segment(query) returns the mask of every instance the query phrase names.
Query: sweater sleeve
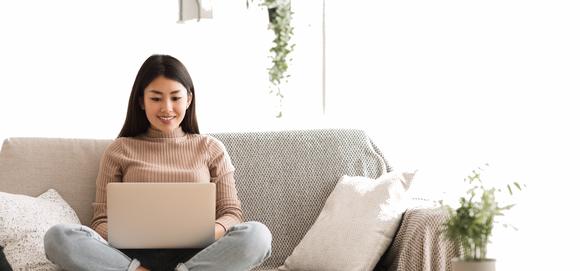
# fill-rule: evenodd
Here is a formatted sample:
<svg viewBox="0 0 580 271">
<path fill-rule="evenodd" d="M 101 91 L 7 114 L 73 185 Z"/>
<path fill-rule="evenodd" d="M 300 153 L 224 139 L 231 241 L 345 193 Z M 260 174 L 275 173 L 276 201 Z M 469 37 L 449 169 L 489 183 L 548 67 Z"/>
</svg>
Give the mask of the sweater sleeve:
<svg viewBox="0 0 580 271">
<path fill-rule="evenodd" d="M 95 202 L 92 203 L 94 213 L 92 218 L 91 227 L 105 239 L 108 240 L 107 215 L 107 206 L 106 202 L 107 192 L 106 193 L 107 184 L 111 182 L 122 182 L 122 168 L 118 158 L 121 153 L 119 146 L 118 141 L 115 141 L 106 149 L 101 158 L 99 169 L 96 181 L 96 191 Z"/>
<path fill-rule="evenodd" d="M 238 198 L 234 177 L 234 167 L 223 143 L 213 137 L 209 144 L 209 168 L 212 182 L 216 184 L 216 223 L 222 225 L 226 231 L 231 227 L 242 222 L 242 213 L 240 200 Z"/>
</svg>

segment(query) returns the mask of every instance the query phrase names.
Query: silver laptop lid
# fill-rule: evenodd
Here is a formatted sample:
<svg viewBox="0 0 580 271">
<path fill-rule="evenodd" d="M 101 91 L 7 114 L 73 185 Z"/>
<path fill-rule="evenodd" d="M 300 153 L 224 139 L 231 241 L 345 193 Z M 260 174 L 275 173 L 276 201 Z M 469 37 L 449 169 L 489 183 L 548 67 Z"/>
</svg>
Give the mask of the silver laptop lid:
<svg viewBox="0 0 580 271">
<path fill-rule="evenodd" d="M 203 248 L 214 242 L 215 208 L 215 183 L 108 183 L 107 190 L 108 241 L 115 248 Z"/>
</svg>

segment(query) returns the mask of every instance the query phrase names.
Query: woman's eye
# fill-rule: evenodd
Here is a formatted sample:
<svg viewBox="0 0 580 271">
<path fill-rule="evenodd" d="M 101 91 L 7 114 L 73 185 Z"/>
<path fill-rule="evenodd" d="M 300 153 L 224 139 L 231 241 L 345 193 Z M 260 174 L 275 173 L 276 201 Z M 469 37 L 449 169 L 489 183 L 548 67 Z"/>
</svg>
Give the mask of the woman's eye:
<svg viewBox="0 0 580 271">
<path fill-rule="evenodd" d="M 162 99 L 157 97 L 152 97 L 151 100 L 154 101 L 159 101 Z"/>
<path fill-rule="evenodd" d="M 181 99 L 181 97 L 172 97 L 173 102 L 174 101 L 177 101 Z"/>
</svg>

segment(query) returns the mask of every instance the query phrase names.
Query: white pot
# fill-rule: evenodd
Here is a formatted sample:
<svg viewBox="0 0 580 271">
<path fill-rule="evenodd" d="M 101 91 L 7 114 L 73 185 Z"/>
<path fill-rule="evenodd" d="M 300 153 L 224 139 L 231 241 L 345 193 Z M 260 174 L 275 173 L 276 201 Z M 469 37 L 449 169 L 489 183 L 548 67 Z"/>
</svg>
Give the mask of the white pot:
<svg viewBox="0 0 580 271">
<path fill-rule="evenodd" d="M 452 258 L 452 271 L 495 271 L 495 259 L 486 259 L 479 261 L 468 261 L 462 260 L 458 258 L 454 258 L 453 260 Z"/>
</svg>

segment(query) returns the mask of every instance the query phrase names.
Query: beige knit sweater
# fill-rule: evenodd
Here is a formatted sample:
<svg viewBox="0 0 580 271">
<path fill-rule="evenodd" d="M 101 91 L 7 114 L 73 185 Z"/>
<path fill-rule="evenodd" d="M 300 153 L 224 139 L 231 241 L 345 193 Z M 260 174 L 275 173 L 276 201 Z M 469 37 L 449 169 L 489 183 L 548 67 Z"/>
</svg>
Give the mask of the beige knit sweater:
<svg viewBox="0 0 580 271">
<path fill-rule="evenodd" d="M 94 213 L 91 227 L 99 233 L 103 238 L 108 239 L 107 222 L 106 185 L 111 182 L 212 182 L 216 184 L 216 223 L 227 229 L 234 225 L 242 222 L 242 213 L 233 176 L 234 168 L 223 143 L 213 137 L 206 135 L 186 134 L 180 127 L 170 133 L 165 133 L 150 128 L 145 134 L 135 137 L 125 137 L 117 138 L 105 151 L 101 159 L 99 171 L 96 182 L 96 198 L 93 204 Z"/>
</svg>

